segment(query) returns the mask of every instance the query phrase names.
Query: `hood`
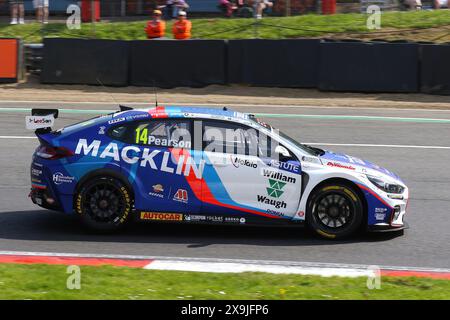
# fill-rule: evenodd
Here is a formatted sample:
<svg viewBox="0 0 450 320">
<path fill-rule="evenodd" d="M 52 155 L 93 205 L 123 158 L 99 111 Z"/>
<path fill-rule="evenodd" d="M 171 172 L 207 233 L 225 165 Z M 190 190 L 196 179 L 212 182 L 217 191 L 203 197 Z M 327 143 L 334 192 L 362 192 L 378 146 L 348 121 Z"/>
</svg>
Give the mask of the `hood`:
<svg viewBox="0 0 450 320">
<path fill-rule="evenodd" d="M 336 153 L 326 150 L 325 152 L 320 158 L 324 165 L 334 167 L 345 169 L 353 171 L 358 172 L 376 175 L 382 174 L 390 177 L 401 182 L 402 182 L 399 176 L 392 172 L 386 169 L 368 161 L 341 153 Z"/>
</svg>

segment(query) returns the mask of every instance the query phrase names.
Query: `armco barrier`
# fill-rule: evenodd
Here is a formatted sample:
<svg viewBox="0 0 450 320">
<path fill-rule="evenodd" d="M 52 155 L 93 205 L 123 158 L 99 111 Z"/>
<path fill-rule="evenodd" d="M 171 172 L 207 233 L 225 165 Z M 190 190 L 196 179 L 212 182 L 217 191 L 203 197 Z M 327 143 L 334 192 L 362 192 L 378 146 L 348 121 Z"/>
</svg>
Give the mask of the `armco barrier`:
<svg viewBox="0 0 450 320">
<path fill-rule="evenodd" d="M 445 45 L 421 45 L 421 79 L 420 88 L 421 92 L 435 94 L 450 95 L 450 44 Z"/>
<path fill-rule="evenodd" d="M 17 81 L 22 78 L 22 71 L 23 63 L 22 59 L 23 53 L 21 41 L 17 39 L 0 39 L 0 83 L 13 83 Z"/>
<path fill-rule="evenodd" d="M 114 86 L 128 86 L 128 73 L 129 47 L 127 41 L 107 40 L 90 40 L 78 39 L 46 38 L 44 41 L 44 60 L 41 75 L 41 82 L 45 83 L 66 84 L 89 84 L 98 85 L 99 81 L 105 85 Z"/>
<path fill-rule="evenodd" d="M 419 83 L 418 52 L 418 45 L 413 43 L 373 43 L 329 42 L 322 42 L 320 45 L 319 89 L 327 91 L 349 91 L 372 92 L 417 92 Z"/>
<path fill-rule="evenodd" d="M 225 41 L 219 40 L 187 40 L 183 41 L 165 40 L 155 40 L 147 41 L 130 41 L 130 85 L 139 86 L 155 86 L 165 88 L 170 88 L 180 86 L 198 87 L 205 86 L 212 84 L 227 84 L 225 71 L 226 57 L 226 47 Z"/>
<path fill-rule="evenodd" d="M 232 40 L 228 42 L 228 71 L 229 83 L 243 83 L 256 86 L 295 87 L 317 87 L 317 78 L 319 58 L 319 46 L 320 40 L 314 39 L 297 39 L 293 40 Z"/>
</svg>

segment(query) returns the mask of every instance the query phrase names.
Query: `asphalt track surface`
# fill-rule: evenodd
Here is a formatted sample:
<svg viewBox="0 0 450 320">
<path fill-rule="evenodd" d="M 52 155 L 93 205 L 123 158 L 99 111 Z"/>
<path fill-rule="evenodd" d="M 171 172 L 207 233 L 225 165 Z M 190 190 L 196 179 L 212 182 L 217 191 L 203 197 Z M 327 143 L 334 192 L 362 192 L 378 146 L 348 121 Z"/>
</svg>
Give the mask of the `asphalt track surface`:
<svg viewBox="0 0 450 320">
<path fill-rule="evenodd" d="M 275 113 L 283 115 L 261 118 L 302 142 L 325 144 L 325 148 L 363 158 L 384 166 L 400 175 L 411 189 L 411 199 L 406 219 L 411 227 L 403 235 L 393 234 L 366 234 L 344 241 L 333 241 L 318 239 L 306 230 L 295 228 L 283 228 L 143 224 L 132 225 L 122 233 L 114 235 L 97 235 L 86 232 L 74 216 L 43 210 L 32 204 L 28 197 L 30 186 L 29 175 L 30 157 L 37 145 L 37 140 L 23 137 L 33 137 L 33 133 L 25 130 L 24 125 L 25 112 L 1 110 L 6 107 L 19 108 L 41 107 L 91 109 L 114 109 L 114 105 L 63 103 L 65 104 L 11 103 L 0 102 L 0 251 L 21 251 L 185 257 L 247 259 L 401 266 L 433 268 L 450 268 L 450 111 L 326 108 L 247 106 L 233 108 L 241 111 L 255 113 Z M 57 122 L 57 127 L 92 117 L 86 113 L 62 113 Z"/>
</svg>

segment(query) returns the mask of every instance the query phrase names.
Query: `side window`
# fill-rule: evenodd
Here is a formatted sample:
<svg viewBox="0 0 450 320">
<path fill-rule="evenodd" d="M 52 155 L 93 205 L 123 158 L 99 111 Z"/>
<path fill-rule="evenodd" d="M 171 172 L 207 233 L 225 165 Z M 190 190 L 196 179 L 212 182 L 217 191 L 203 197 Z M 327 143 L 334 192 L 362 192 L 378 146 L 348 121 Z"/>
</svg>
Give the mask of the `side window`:
<svg viewBox="0 0 450 320">
<path fill-rule="evenodd" d="M 114 139 L 122 141 L 127 143 L 134 144 L 152 146 L 181 148 L 190 149 L 191 145 L 190 122 L 185 120 L 153 120 L 149 121 L 125 124 L 120 126 L 115 127 L 109 130 L 108 135 Z"/>
<path fill-rule="evenodd" d="M 204 151 L 216 152 L 221 153 L 242 154 L 246 154 L 246 145 L 244 132 L 245 128 L 239 125 L 231 123 L 215 121 L 203 121 L 203 147 Z"/>
<path fill-rule="evenodd" d="M 169 147 L 191 149 L 192 141 L 190 132 L 190 122 L 183 120 L 166 120 L 164 121 L 148 121 L 140 123 L 135 127 L 133 134 L 133 139 L 132 143 L 143 145 Z"/>
<path fill-rule="evenodd" d="M 247 155 L 255 156 L 263 158 L 271 158 L 274 154 L 275 142 L 271 138 L 254 128 L 233 123 L 216 121 L 204 121 L 203 144 L 205 151 L 227 153 Z"/>
</svg>

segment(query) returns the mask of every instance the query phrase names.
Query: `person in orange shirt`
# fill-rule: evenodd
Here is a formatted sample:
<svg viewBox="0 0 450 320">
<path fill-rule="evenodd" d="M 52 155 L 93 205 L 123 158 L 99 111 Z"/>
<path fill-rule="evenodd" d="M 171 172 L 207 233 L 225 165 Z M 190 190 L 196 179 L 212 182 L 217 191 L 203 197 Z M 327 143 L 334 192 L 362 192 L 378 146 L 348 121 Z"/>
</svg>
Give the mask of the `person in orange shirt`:
<svg viewBox="0 0 450 320">
<path fill-rule="evenodd" d="M 161 14 L 162 14 L 160 10 L 154 10 L 153 15 L 153 19 L 149 21 L 148 22 L 146 27 L 145 30 L 147 34 L 147 38 L 150 39 L 155 39 L 159 38 L 164 37 L 165 33 L 165 29 L 166 27 L 165 23 L 161 18 Z"/>
<path fill-rule="evenodd" d="M 174 38 L 179 40 L 190 39 L 191 37 L 191 31 L 192 25 L 190 21 L 186 19 L 186 12 L 181 10 L 178 14 L 178 19 L 173 25 L 172 31 L 173 33 Z"/>
</svg>

